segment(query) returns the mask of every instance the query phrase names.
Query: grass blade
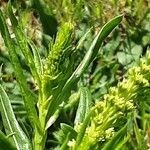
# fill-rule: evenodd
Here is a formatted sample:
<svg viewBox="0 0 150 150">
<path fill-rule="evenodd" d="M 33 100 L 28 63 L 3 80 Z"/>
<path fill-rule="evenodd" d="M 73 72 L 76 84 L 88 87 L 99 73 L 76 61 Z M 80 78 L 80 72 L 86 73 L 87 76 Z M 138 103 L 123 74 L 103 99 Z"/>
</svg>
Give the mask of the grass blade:
<svg viewBox="0 0 150 150">
<path fill-rule="evenodd" d="M 28 139 L 25 134 L 20 127 L 15 117 L 10 101 L 7 95 L 1 85 L 0 86 L 0 109 L 2 117 L 3 123 L 5 130 L 6 134 L 11 136 L 9 137 L 17 149 L 18 150 L 27 150 L 25 149 L 32 150 L 31 145 Z"/>
</svg>

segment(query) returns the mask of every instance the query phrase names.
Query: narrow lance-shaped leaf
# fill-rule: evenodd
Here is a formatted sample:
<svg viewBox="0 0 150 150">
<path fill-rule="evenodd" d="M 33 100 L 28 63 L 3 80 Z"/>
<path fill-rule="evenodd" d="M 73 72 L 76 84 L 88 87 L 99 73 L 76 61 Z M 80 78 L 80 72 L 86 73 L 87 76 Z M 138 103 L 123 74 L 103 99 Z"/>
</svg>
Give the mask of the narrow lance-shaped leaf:
<svg viewBox="0 0 150 150">
<path fill-rule="evenodd" d="M 81 38 L 78 42 L 76 47 L 77 51 L 82 45 L 91 31 L 92 28 L 90 28 Z"/>
<path fill-rule="evenodd" d="M 88 114 L 85 119 L 82 125 L 81 126 L 80 130 L 77 136 L 75 145 L 73 150 L 77 150 L 79 145 L 81 144 L 83 138 L 87 127 L 90 121 L 90 119 L 94 112 L 96 108 L 95 106 Z"/>
<path fill-rule="evenodd" d="M 50 127 L 51 127 L 52 124 L 56 121 L 60 114 L 61 110 L 62 109 L 57 109 L 57 111 L 53 114 L 54 115 L 50 117 L 46 124 L 45 129 L 46 130 Z"/>
<path fill-rule="evenodd" d="M 91 96 L 90 92 L 87 87 L 81 87 L 80 90 L 80 99 L 78 107 L 76 114 L 75 121 L 75 125 L 77 125 L 83 122 L 89 112 L 91 104 Z"/>
<path fill-rule="evenodd" d="M 17 55 L 16 50 L 19 47 L 15 47 L 13 42 L 11 38 L 5 21 L 2 11 L 0 9 L 0 31 L 5 43 L 5 44 L 8 49 L 9 54 L 11 62 L 13 65 L 16 77 L 20 87 L 24 101 L 27 113 L 32 126 L 37 128 L 40 130 L 40 125 L 36 110 L 34 104 L 35 97 L 34 97 L 32 92 L 29 89 L 22 69 Z"/>
<path fill-rule="evenodd" d="M 37 71 L 39 74 L 39 76 L 43 74 L 43 66 L 42 62 L 38 49 L 35 45 L 33 41 L 30 39 L 28 39 L 28 42 L 32 50 L 34 59 L 35 66 L 37 70 Z"/>
<path fill-rule="evenodd" d="M 32 50 L 34 59 L 35 66 L 37 71 L 39 75 L 39 78 L 37 78 L 41 80 L 41 78 L 42 74 L 43 76 L 43 66 L 41 58 L 39 52 L 37 48 L 31 39 L 28 39 L 28 43 L 30 46 Z M 38 84 L 39 90 L 39 96 L 41 100 L 42 98 L 41 97 L 42 93 L 41 86 L 41 82 L 40 80 Z"/>
<path fill-rule="evenodd" d="M 66 87 L 67 89 L 71 86 L 69 85 L 73 83 L 78 79 L 79 79 L 79 78 L 88 67 L 93 60 L 95 59 L 96 55 L 97 55 L 102 43 L 104 40 L 116 26 L 120 23 L 122 19 L 122 15 L 120 16 L 118 16 L 111 20 L 105 25 L 104 26 L 100 31 L 93 41 L 88 51 L 83 59 L 75 71 L 72 75 L 68 80 L 65 87 L 64 86 L 64 90 Z"/>
<path fill-rule="evenodd" d="M 96 55 L 97 55 L 102 43 L 104 40 L 110 33 L 121 21 L 123 17 L 121 14 L 120 16 L 118 16 L 109 21 L 100 31 L 93 41 L 88 51 L 85 55 L 85 56 L 77 68 L 71 76 L 67 81 L 62 90 L 62 91 L 55 101 L 54 101 L 51 103 L 48 115 L 49 115 L 48 118 L 55 112 L 57 108 L 62 102 L 67 100 L 69 95 L 68 94 L 71 89 L 72 86 L 77 83 L 84 72 L 88 67 L 93 60 L 95 59 Z"/>
<path fill-rule="evenodd" d="M 141 143 L 142 137 L 138 127 L 137 126 L 136 122 L 134 126 L 134 131 L 137 143 L 139 146 L 140 147 L 141 147 Z"/>
<path fill-rule="evenodd" d="M 29 48 L 28 42 L 27 38 L 23 32 L 22 28 L 21 30 L 21 26 L 18 22 L 18 21 L 13 13 L 11 5 L 11 3 L 9 3 L 8 6 L 8 12 L 10 20 L 12 24 L 13 31 L 14 31 L 17 42 L 18 43 L 21 50 L 22 51 L 25 58 L 29 66 L 33 76 L 37 84 L 40 85 L 40 78 L 38 73 L 39 73 L 41 72 L 37 72 L 36 68 L 35 63 L 33 63 L 34 61 L 31 51 Z"/>
<path fill-rule="evenodd" d="M 11 136 L 8 138 L 12 141 L 15 146 L 17 150 L 27 150 L 25 149 L 31 150 L 32 148 L 28 138 L 27 137 L 20 127 L 15 117 L 10 101 L 7 95 L 1 85 L 0 86 L 0 110 L 2 117 L 3 123 L 5 130 L 6 134 Z"/>
</svg>

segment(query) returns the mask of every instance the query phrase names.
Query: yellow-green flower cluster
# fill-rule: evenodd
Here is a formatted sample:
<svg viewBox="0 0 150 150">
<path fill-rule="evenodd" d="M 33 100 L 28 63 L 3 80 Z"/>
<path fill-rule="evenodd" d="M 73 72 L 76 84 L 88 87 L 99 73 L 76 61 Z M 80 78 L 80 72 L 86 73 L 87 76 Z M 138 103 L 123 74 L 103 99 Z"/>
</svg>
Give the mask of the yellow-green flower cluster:
<svg viewBox="0 0 150 150">
<path fill-rule="evenodd" d="M 64 53 L 68 48 L 70 44 L 71 38 L 73 27 L 74 26 L 70 23 L 64 23 L 60 28 L 56 37 L 55 42 L 51 47 L 50 49 L 51 49 L 48 56 L 45 67 L 44 70 L 45 68 L 45 75 L 48 75 L 53 78 L 59 73 L 58 70 L 61 59 L 61 58 Z"/>
<path fill-rule="evenodd" d="M 51 92 L 54 87 L 57 86 L 57 82 L 56 84 L 54 81 L 61 73 L 64 68 L 63 67 L 65 62 L 62 62 L 64 58 L 64 55 L 70 53 L 66 50 L 69 50 L 69 47 L 71 43 L 72 36 L 73 26 L 70 22 L 63 23 L 60 27 L 56 36 L 55 42 L 50 47 L 49 53 L 44 66 L 44 72 L 42 76 L 42 92 L 44 96 L 42 99 L 46 100 L 47 99 L 53 94 Z M 67 57 L 66 59 L 68 59 Z"/>
<path fill-rule="evenodd" d="M 91 118 L 90 124 L 87 128 L 82 141 L 78 149 L 80 150 L 80 149 L 84 150 L 85 144 L 88 145 L 85 150 L 87 150 L 94 146 L 95 148 L 97 147 L 97 143 L 99 142 L 104 143 L 102 142 L 106 141 L 112 137 L 116 131 L 115 132 L 115 128 L 119 128 L 121 123 L 123 126 L 127 121 L 127 115 L 135 111 L 138 105 L 138 101 L 146 102 L 145 95 L 150 95 L 150 53 L 147 53 L 146 57 L 142 59 L 141 60 L 138 65 L 130 69 L 129 70 L 127 75 L 123 80 L 123 81 L 118 83 L 116 87 L 111 87 L 109 90 L 108 94 L 104 95 L 104 98 L 94 106 L 95 110 L 94 114 Z"/>
</svg>

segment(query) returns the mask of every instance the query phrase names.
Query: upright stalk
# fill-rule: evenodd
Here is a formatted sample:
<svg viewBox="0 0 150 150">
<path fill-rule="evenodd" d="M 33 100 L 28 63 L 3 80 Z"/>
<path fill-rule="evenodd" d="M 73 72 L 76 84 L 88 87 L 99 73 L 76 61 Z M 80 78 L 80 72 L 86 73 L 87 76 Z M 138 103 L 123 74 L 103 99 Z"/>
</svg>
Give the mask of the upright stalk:
<svg viewBox="0 0 150 150">
<path fill-rule="evenodd" d="M 47 109 L 43 106 L 46 106 L 44 105 L 46 101 L 42 100 L 45 99 L 44 93 L 42 89 L 43 89 L 41 85 L 41 89 L 39 89 L 39 101 L 38 106 L 39 114 L 39 118 L 41 129 L 42 130 L 35 130 L 34 143 L 34 149 L 37 150 L 44 150 L 45 144 L 46 143 L 47 131 L 45 129 L 45 122 L 47 113 Z"/>
</svg>

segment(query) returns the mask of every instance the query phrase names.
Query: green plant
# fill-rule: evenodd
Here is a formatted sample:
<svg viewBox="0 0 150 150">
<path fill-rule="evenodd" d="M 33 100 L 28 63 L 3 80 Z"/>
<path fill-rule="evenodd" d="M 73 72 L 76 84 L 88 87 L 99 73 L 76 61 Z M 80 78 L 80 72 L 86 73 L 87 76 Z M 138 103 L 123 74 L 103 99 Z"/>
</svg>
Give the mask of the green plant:
<svg viewBox="0 0 150 150">
<path fill-rule="evenodd" d="M 27 149 L 44 150 L 47 137 L 47 130 L 56 120 L 58 118 L 61 111 L 69 106 L 70 104 L 68 100 L 74 90 L 75 86 L 79 81 L 81 77 L 90 64 L 95 58 L 100 48 L 103 41 L 108 35 L 122 20 L 122 16 L 118 16 L 107 23 L 99 32 L 95 37 L 83 59 L 80 63 L 76 69 L 74 69 L 74 58 L 78 50 L 75 45 L 75 50 L 73 44 L 73 37 L 74 25 L 70 22 L 62 23 L 58 32 L 55 40 L 50 43 L 47 57 L 43 59 L 40 55 L 38 49 L 31 40 L 31 39 L 27 37 L 23 30 L 22 23 L 17 20 L 14 14 L 10 2 L 7 9 L 8 16 L 11 22 L 13 31 L 15 35 L 14 40 L 11 36 L 9 31 L 5 19 L 6 15 L 0 10 L 0 30 L 6 46 L 9 53 L 10 60 L 13 66 L 17 82 L 20 88 L 21 95 L 23 99 L 25 109 L 33 131 L 32 135 L 29 139 L 20 126 L 15 116 L 9 99 L 3 87 L 0 87 L 0 95 L 1 105 L 0 109 L 2 117 L 5 133 L 8 137 L 8 141 L 2 133 L 1 135 L 1 139 L 2 137 L 7 144 L 9 139 L 12 145 L 17 149 Z M 27 78 L 25 72 L 22 67 L 19 58 L 22 56 L 28 66 L 31 74 L 34 81 L 34 86 L 36 87 L 37 91 L 36 90 L 37 95 L 30 89 L 28 84 L 26 80 Z M 67 135 L 68 140 L 62 144 L 61 149 L 65 148 L 69 139 L 70 135 Z M 77 133 L 70 127 L 64 125 L 63 128 L 71 130 L 75 134 Z M 85 39 L 82 39 L 79 43 L 82 41 Z"/>
<path fill-rule="evenodd" d="M 91 109 L 87 116 L 83 116 L 82 111 L 83 113 L 83 107 L 79 111 L 83 121 L 79 120 L 75 127 L 78 133 L 76 141 L 72 142 L 71 149 L 78 150 L 89 150 L 93 148 L 96 149 L 108 150 L 111 149 L 123 149 L 126 144 L 137 143 L 137 148 L 142 149 L 147 149 L 146 142 L 144 145 L 144 134 L 146 135 L 146 133 L 142 134 L 140 133 L 140 129 L 146 131 L 149 127 L 149 116 L 148 118 L 149 107 L 150 77 L 149 73 L 150 67 L 150 53 L 148 52 L 145 58 L 141 59 L 137 66 L 130 68 L 126 77 L 122 81 L 118 83 L 116 87 L 110 87 L 108 94 L 104 94 L 104 99 L 100 101 L 93 107 Z M 130 139 L 133 134 L 135 134 L 135 142 Z M 137 125 L 137 117 L 141 117 L 139 119 Z M 88 108 L 84 107 L 85 111 Z"/>
</svg>

